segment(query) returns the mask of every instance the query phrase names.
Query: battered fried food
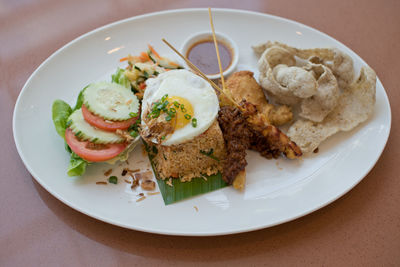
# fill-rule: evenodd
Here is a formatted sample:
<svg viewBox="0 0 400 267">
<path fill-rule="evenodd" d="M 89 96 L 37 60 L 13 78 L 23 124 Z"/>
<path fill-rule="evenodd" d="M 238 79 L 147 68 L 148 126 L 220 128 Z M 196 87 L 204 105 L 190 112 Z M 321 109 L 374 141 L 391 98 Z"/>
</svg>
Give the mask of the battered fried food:
<svg viewBox="0 0 400 267">
<path fill-rule="evenodd" d="M 268 61 L 273 64 L 272 68 L 279 64 L 285 64 L 288 66 L 294 66 L 296 61 L 294 56 L 311 62 L 317 64 L 322 64 L 328 66 L 335 76 L 341 89 L 344 89 L 354 81 L 355 74 L 354 71 L 353 62 L 350 56 L 336 48 L 322 48 L 300 49 L 278 42 L 273 42 L 269 41 L 266 43 L 260 44 L 253 46 L 254 52 L 260 57 L 268 49 L 273 48 L 269 57 L 268 56 Z"/>
<path fill-rule="evenodd" d="M 224 137 L 226 149 L 226 157 L 223 164 L 223 179 L 229 184 L 233 184 L 236 189 L 243 189 L 245 181 L 245 167 L 247 164 L 246 158 L 246 149 L 252 149 L 259 152 L 262 156 L 269 159 L 276 158 L 283 153 L 287 158 L 292 159 L 299 158 L 302 154 L 300 148 L 275 126 L 271 125 L 265 120 L 265 116 L 257 111 L 257 107 L 251 103 L 243 100 L 240 104 L 241 110 L 236 107 L 227 105 L 222 107 L 219 112 L 218 121 Z"/>
<path fill-rule="evenodd" d="M 262 87 L 266 92 L 270 98 L 281 104 L 294 105 L 300 104 L 301 111 L 299 115 L 304 118 L 316 122 L 321 122 L 333 109 L 337 104 L 339 96 L 339 89 L 338 82 L 333 71 L 327 66 L 323 64 L 324 60 L 314 55 L 306 62 L 296 60 L 295 56 L 304 56 L 306 50 L 301 50 L 297 49 L 277 43 L 272 43 L 268 42 L 266 48 L 258 62 L 260 73 L 259 79 Z M 308 51 L 306 55 L 312 55 Z"/>
<path fill-rule="evenodd" d="M 230 76 L 226 83 L 226 88 L 224 88 L 224 93 L 229 96 L 237 103 L 241 104 L 241 110 L 234 106 L 224 95 L 220 95 L 220 100 L 221 108 L 218 119 L 221 129 L 223 133 L 227 151 L 227 157 L 224 162 L 223 179 L 228 183 L 233 185 L 235 189 L 243 190 L 246 178 L 245 167 L 247 163 L 245 159 L 246 153 L 246 149 L 252 149 L 259 152 L 262 156 L 269 159 L 276 158 L 283 153 L 287 158 L 292 159 L 299 158 L 302 154 L 301 149 L 274 125 L 282 125 L 292 120 L 293 115 L 289 107 L 285 106 L 276 106 L 269 104 L 265 96 L 261 87 L 254 78 L 252 72 L 248 71 L 239 71 Z"/>
<path fill-rule="evenodd" d="M 257 82 L 253 76 L 253 72 L 249 71 L 240 71 L 231 75 L 228 79 L 226 83 L 227 90 L 229 90 L 230 94 L 235 101 L 239 104 L 243 99 L 253 104 L 256 106 L 258 111 L 264 114 L 266 120 L 268 124 L 277 125 L 281 125 L 286 123 L 292 120 L 293 115 L 289 107 L 284 105 L 280 106 L 275 106 L 269 103 L 268 102 L 263 92 L 262 88 Z"/>
<path fill-rule="evenodd" d="M 330 112 L 323 122 L 317 123 L 307 120 L 297 120 L 289 129 L 288 136 L 298 144 L 304 152 L 310 152 L 317 148 L 319 144 L 330 136 L 340 131 L 348 131 L 365 121 L 372 115 L 374 109 L 376 85 L 376 74 L 370 67 L 366 66 L 361 69 L 360 76 L 354 83 L 350 85 L 348 89 L 340 96 L 339 103 L 331 113 Z"/>
<path fill-rule="evenodd" d="M 340 131 L 349 131 L 370 117 L 374 109 L 376 80 L 376 74 L 370 67 L 366 66 L 361 69 L 360 76 L 355 82 L 352 58 L 336 48 L 299 49 L 277 42 L 267 42 L 267 43 L 253 47 L 254 51 L 260 55 L 259 65 L 261 85 L 268 95 L 277 102 L 290 105 L 300 105 L 300 118 L 289 128 L 288 136 L 299 145 L 304 153 L 310 152 L 317 148 L 319 144 L 332 135 Z M 311 95 L 314 86 L 317 90 Z"/>
<path fill-rule="evenodd" d="M 248 116 L 247 121 L 251 129 L 254 134 L 251 143 L 251 148 L 259 152 L 263 156 L 267 158 L 277 158 L 282 152 L 288 159 L 294 159 L 299 158 L 303 155 L 300 147 L 281 131 L 277 127 L 273 125 L 269 125 L 263 113 L 258 112 L 256 106 L 249 102 L 243 101 L 240 106 L 246 111 L 244 111 Z"/>
</svg>

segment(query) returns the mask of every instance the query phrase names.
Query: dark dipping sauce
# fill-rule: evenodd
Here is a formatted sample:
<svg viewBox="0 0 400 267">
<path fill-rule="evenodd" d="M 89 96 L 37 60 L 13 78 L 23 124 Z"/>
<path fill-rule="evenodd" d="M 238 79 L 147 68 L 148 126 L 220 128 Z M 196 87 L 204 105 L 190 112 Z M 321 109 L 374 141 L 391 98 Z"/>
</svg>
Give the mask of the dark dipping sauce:
<svg viewBox="0 0 400 267">
<path fill-rule="evenodd" d="M 195 43 L 189 48 L 186 57 L 197 67 L 204 73 L 209 75 L 216 74 L 220 72 L 215 48 L 213 40 L 203 40 Z M 232 50 L 226 45 L 219 40 L 218 45 L 222 68 L 223 72 L 224 71 L 229 68 L 232 62 Z"/>
</svg>

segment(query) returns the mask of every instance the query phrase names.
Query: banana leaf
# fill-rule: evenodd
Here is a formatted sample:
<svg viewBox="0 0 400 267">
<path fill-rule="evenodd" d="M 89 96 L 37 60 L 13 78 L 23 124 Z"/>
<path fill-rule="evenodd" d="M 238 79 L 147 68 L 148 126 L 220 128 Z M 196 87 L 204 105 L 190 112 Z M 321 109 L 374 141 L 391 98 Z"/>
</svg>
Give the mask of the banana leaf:
<svg viewBox="0 0 400 267">
<path fill-rule="evenodd" d="M 156 177 L 157 182 L 165 204 L 166 205 L 172 204 L 182 200 L 192 198 L 192 197 L 211 192 L 225 187 L 229 185 L 222 179 L 221 173 L 209 176 L 205 175 L 202 177 L 194 178 L 189 182 L 181 182 L 180 179 L 174 178 L 171 179 L 172 183 L 172 186 L 168 185 L 167 183 L 169 179 L 161 179 L 154 165 L 153 159 L 154 153 L 158 153 L 152 149 L 156 147 L 149 147 L 144 141 L 152 167 Z"/>
</svg>

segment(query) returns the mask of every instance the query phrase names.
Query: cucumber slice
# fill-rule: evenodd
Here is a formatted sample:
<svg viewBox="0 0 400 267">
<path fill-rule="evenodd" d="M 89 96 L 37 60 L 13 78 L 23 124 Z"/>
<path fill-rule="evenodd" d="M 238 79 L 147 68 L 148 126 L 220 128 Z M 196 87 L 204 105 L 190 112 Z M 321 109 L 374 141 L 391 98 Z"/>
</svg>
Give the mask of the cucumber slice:
<svg viewBox="0 0 400 267">
<path fill-rule="evenodd" d="M 128 89 L 116 83 L 102 82 L 92 84 L 87 87 L 83 94 L 84 98 L 84 103 L 87 108 L 93 113 L 107 120 L 120 121 L 130 119 L 132 113 L 138 113 L 139 107 L 139 102 L 136 96 Z"/>
<path fill-rule="evenodd" d="M 100 144 L 121 143 L 125 140 L 120 136 L 114 133 L 101 130 L 94 127 L 85 121 L 82 112 L 80 108 L 71 114 L 68 119 L 68 123 L 70 123 L 70 128 L 76 136 L 82 140 L 87 140 L 94 143 Z"/>
</svg>

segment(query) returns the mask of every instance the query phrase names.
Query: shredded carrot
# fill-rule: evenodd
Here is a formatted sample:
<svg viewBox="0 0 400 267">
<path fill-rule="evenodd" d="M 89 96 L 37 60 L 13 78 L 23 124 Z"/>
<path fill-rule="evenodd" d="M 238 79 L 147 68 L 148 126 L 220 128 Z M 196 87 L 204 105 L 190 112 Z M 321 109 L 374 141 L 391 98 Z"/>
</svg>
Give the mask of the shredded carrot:
<svg viewBox="0 0 400 267">
<path fill-rule="evenodd" d="M 119 60 L 121 62 L 128 60 L 128 57 L 124 57 Z"/>
<path fill-rule="evenodd" d="M 141 57 L 137 56 L 132 56 L 132 61 L 136 62 L 140 62 L 141 61 Z"/>
<path fill-rule="evenodd" d="M 146 62 L 151 60 L 150 59 L 147 53 L 145 52 L 141 52 L 140 57 L 142 62 Z"/>
<path fill-rule="evenodd" d="M 148 44 L 148 47 L 153 54 L 158 58 L 162 58 L 160 56 L 150 44 Z"/>
<path fill-rule="evenodd" d="M 174 62 L 170 61 L 169 60 L 169 64 L 173 66 L 178 66 L 180 65 Z"/>
</svg>

